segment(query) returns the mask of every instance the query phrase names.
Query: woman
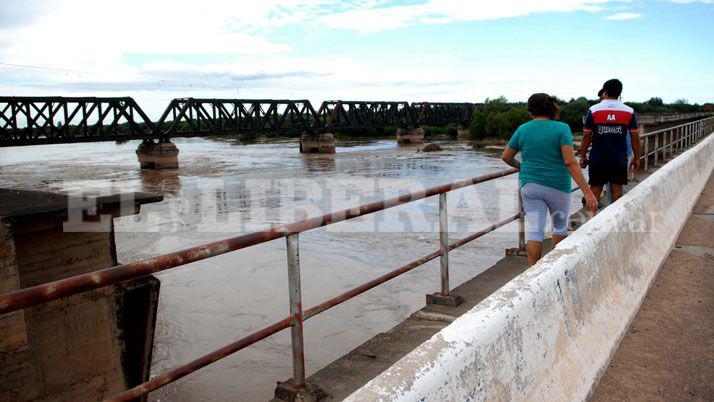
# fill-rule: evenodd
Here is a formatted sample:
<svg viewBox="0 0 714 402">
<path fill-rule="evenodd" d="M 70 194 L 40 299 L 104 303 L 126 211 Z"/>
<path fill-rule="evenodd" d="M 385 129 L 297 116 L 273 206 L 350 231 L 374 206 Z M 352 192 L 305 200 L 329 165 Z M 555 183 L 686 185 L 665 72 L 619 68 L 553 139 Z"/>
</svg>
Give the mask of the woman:
<svg viewBox="0 0 714 402">
<path fill-rule="evenodd" d="M 519 177 L 523 207 L 526 214 L 527 259 L 529 268 L 541 258 L 547 211 L 549 209 L 553 225 L 553 234 L 552 241 L 553 247 L 567 236 L 568 222 L 570 210 L 571 176 L 583 192 L 588 209 L 594 214 L 598 205 L 594 195 L 586 182 L 574 153 L 572 134 L 567 124 L 555 121 L 559 116 L 559 107 L 555 98 L 543 93 L 537 93 L 530 97 L 527 104 L 527 110 L 532 115 L 532 120 L 520 126 L 514 133 L 502 155 L 502 160 L 512 166 L 519 169 Z M 518 151 L 522 153 L 521 163 L 514 159 Z"/>
</svg>

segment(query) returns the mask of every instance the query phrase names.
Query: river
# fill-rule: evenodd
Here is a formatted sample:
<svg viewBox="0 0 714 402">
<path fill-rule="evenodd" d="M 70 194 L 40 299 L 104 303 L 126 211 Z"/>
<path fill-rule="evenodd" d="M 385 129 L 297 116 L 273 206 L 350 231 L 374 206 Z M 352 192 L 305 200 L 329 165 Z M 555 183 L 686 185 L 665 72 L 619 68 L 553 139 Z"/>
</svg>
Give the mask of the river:
<svg viewBox="0 0 714 402">
<path fill-rule="evenodd" d="M 11 148 L 0 148 L 0 187 L 66 192 L 76 194 L 105 194 L 111 192 L 143 191 L 164 194 L 164 202 L 142 206 L 141 214 L 115 219 L 118 259 L 122 264 L 219 239 L 409 191 L 507 168 L 494 154 L 476 151 L 459 142 L 444 142 L 442 152 L 424 153 L 413 147 L 398 147 L 394 141 L 338 142 L 335 155 L 301 155 L 295 141 L 241 145 L 233 142 L 202 139 L 177 139 L 181 169 L 170 171 L 140 171 L 134 152 L 138 142 L 70 144 Z M 158 274 L 161 284 L 152 373 L 157 374 L 202 355 L 285 317 L 288 313 L 285 240 L 279 240 L 202 261 Z M 437 199 L 433 197 L 384 212 L 300 234 L 303 304 L 307 308 L 438 248 Z M 309 375 L 378 333 L 389 329 L 424 304 L 424 294 L 439 288 L 439 260 L 435 260 L 305 322 L 305 357 Z M 151 400 L 193 401 L 198 400 L 270 400 L 276 381 L 291 377 L 290 337 L 286 330 L 152 393 Z M 515 213 L 516 179 L 514 175 L 449 193 L 450 238 L 459 238 Z M 516 246 L 516 223 L 511 224 L 450 253 L 452 287 L 483 271 L 502 257 L 504 248 Z"/>
</svg>

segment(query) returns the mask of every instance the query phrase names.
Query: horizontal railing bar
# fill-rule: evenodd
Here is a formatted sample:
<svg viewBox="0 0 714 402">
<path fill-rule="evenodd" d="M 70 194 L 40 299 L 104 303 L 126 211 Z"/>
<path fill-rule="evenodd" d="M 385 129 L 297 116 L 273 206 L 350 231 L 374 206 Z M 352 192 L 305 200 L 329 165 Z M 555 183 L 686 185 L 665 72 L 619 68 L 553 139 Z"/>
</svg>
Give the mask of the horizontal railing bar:
<svg viewBox="0 0 714 402">
<path fill-rule="evenodd" d="M 281 320 L 250 335 L 169 371 L 119 394 L 108 400 L 113 402 L 129 401 L 164 386 L 251 345 L 290 326 L 290 316 Z M 303 312 L 303 321 L 344 302 L 400 275 L 410 271 L 441 255 L 441 250 L 437 250 L 372 280 L 308 309 Z M 451 251 L 518 219 L 521 214 L 516 214 L 455 242 L 449 244 L 448 250 Z"/>
<path fill-rule="evenodd" d="M 150 380 L 114 396 L 107 400 L 113 402 L 126 401 L 130 401 L 177 380 L 206 366 L 230 355 L 284 329 L 290 327 L 290 318 L 289 316 L 248 336 L 227 345 L 190 362 L 173 369 Z"/>
<path fill-rule="evenodd" d="M 116 266 L 14 291 L 0 295 L 0 314 L 38 305 L 64 297 L 150 275 L 162 271 L 284 237 L 293 233 L 298 233 L 362 216 L 436 195 L 516 173 L 517 169 L 511 168 L 489 174 L 445 184 L 427 189 L 402 195 L 325 215 L 287 224 L 275 226 L 265 230 L 238 236 L 131 263 Z"/>
<path fill-rule="evenodd" d="M 304 320 L 329 309 L 376 286 L 413 269 L 440 256 L 442 251 L 437 250 L 377 278 L 364 284 L 350 290 L 323 303 L 317 305 L 303 312 L 303 318 Z M 451 251 L 468 243 L 492 231 L 518 219 L 520 215 L 516 214 L 506 219 L 481 230 L 469 236 L 449 244 L 448 250 Z"/>
<path fill-rule="evenodd" d="M 681 124 L 679 125 L 661 129 L 649 132 L 639 135 L 639 138 L 644 138 L 663 133 L 668 131 L 671 130 L 683 127 L 696 123 L 698 123 L 714 119 L 714 117 L 710 117 L 706 118 L 690 122 Z"/>
</svg>

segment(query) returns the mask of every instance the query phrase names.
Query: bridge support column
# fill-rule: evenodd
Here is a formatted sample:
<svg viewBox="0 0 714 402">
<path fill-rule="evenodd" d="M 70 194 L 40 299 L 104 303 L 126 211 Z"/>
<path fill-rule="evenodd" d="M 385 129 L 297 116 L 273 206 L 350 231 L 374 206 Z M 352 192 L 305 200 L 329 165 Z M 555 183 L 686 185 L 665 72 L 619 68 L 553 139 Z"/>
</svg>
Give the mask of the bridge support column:
<svg viewBox="0 0 714 402">
<path fill-rule="evenodd" d="M 424 129 L 419 127 L 412 129 L 405 129 L 399 128 L 396 134 L 398 144 L 416 144 L 423 143 L 425 134 Z"/>
<path fill-rule="evenodd" d="M 169 140 L 161 140 L 157 143 L 150 139 L 146 139 L 137 148 L 136 152 L 141 169 L 179 169 L 178 159 L 179 149 Z"/>
<path fill-rule="evenodd" d="M 70 296 L 0 316 L 0 400 L 72 400 L 105 399 L 148 379 L 160 282 L 152 275 Z M 4 293 L 73 276 L 97 271 L 117 264 L 114 226 L 111 218 L 139 213 L 141 204 L 161 201 L 163 197 L 144 194 L 120 194 L 95 198 L 74 197 L 53 193 L 0 189 L 0 292 Z"/>
<path fill-rule="evenodd" d="M 328 133 L 315 134 L 311 133 L 302 135 L 300 141 L 300 153 L 335 153 L 335 142 L 333 134 Z"/>
<path fill-rule="evenodd" d="M 463 124 L 459 124 L 457 127 L 457 140 L 460 141 L 465 141 L 469 140 L 470 134 L 470 127 L 467 125 Z"/>
</svg>

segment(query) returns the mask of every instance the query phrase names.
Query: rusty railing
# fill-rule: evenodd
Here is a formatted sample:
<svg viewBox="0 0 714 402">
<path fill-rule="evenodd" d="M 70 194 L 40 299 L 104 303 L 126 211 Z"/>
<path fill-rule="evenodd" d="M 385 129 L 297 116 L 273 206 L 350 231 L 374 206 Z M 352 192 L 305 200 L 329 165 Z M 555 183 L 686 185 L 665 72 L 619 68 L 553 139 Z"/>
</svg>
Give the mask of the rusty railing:
<svg viewBox="0 0 714 402">
<path fill-rule="evenodd" d="M 164 373 L 110 398 L 111 401 L 128 401 L 146 394 L 255 343 L 286 328 L 291 327 L 293 378 L 293 387 L 302 388 L 305 384 L 305 371 L 303 341 L 303 322 L 310 318 L 440 256 L 441 275 L 440 296 L 450 296 L 448 253 L 488 233 L 519 219 L 519 250 L 525 246 L 522 208 L 519 200 L 519 209 L 517 213 L 457 241 L 449 243 L 447 221 L 447 192 L 514 174 L 518 170 L 511 168 L 489 174 L 450 183 L 345 210 L 274 227 L 266 230 L 242 235 L 127 264 L 120 265 L 10 292 L 0 295 L 0 314 L 7 313 L 49 302 L 54 300 L 145 276 L 230 252 L 285 237 L 287 246 L 287 264 L 289 291 L 289 316 L 247 336 Z M 439 197 L 439 249 L 361 285 L 303 311 L 300 282 L 299 233 L 391 208 L 436 195 Z"/>
</svg>

